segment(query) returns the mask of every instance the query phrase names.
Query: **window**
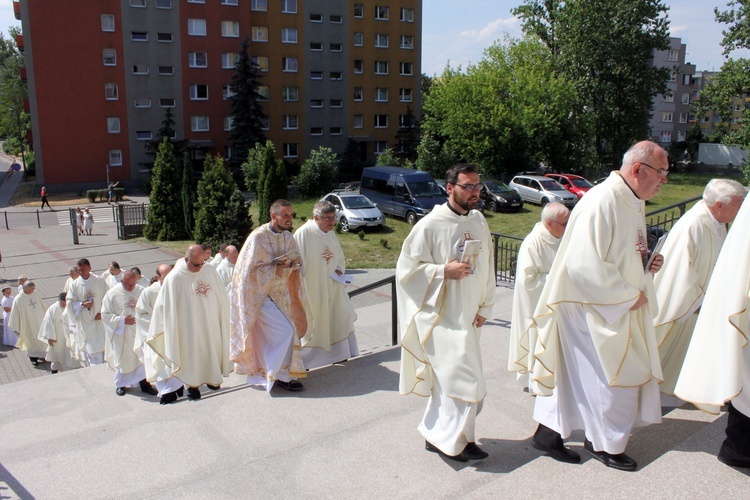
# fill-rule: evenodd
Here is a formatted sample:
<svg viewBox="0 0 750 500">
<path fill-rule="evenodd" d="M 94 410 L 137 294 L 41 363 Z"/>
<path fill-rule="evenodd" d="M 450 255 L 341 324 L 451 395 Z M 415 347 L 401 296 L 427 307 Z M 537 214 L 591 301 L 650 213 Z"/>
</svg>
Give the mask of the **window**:
<svg viewBox="0 0 750 500">
<path fill-rule="evenodd" d="M 118 100 L 118 87 L 116 83 L 105 83 L 105 100 Z"/>
<path fill-rule="evenodd" d="M 388 20 L 389 18 L 389 7 L 385 6 L 375 6 L 375 19 L 380 20 Z"/>
<path fill-rule="evenodd" d="M 108 133 L 113 134 L 118 134 L 121 132 L 120 123 L 120 119 L 117 117 L 107 117 L 107 127 Z"/>
<path fill-rule="evenodd" d="M 378 114 L 374 115 L 374 124 L 375 128 L 384 128 L 388 127 L 388 115 L 384 114 Z"/>
<path fill-rule="evenodd" d="M 146 32 L 140 32 L 135 31 L 131 32 L 131 39 L 132 41 L 141 42 L 147 42 L 148 40 L 148 33 Z"/>
<path fill-rule="evenodd" d="M 282 28 L 282 43 L 297 43 L 297 28 Z"/>
<path fill-rule="evenodd" d="M 116 66 L 116 49 L 103 49 L 103 64 L 106 66 Z"/>
<path fill-rule="evenodd" d="M 286 157 L 298 157 L 298 144 L 296 143 L 284 143 L 283 146 L 283 156 Z"/>
<path fill-rule="evenodd" d="M 682 142 L 686 140 L 686 135 L 688 134 L 684 131 L 678 131 L 677 134 L 677 140 L 678 142 Z"/>
<path fill-rule="evenodd" d="M 388 74 L 388 61 L 375 61 L 375 74 L 386 75 Z"/>
<path fill-rule="evenodd" d="M 187 0 L 187 3 L 192 3 L 205 4 L 205 0 Z"/>
<path fill-rule="evenodd" d="M 741 111 L 742 109 L 741 105 L 737 104 L 735 104 L 733 110 L 736 111 Z"/>
<path fill-rule="evenodd" d="M 133 68 L 133 74 L 138 75 L 148 75 L 149 73 L 149 66 L 147 65 L 134 65 Z"/>
<path fill-rule="evenodd" d="M 157 41 L 160 42 L 173 42 L 173 34 L 171 33 L 157 33 Z"/>
<path fill-rule="evenodd" d="M 404 114 L 400 114 L 399 117 L 399 127 L 402 128 L 410 128 L 412 125 L 412 118 L 410 115 Z"/>
<path fill-rule="evenodd" d="M 239 58 L 239 54 L 232 52 L 230 53 L 222 53 L 222 68 L 227 69 L 231 69 L 236 67 L 236 64 Z"/>
<path fill-rule="evenodd" d="M 409 62 L 400 62 L 399 65 L 400 71 L 400 75 L 406 76 L 410 76 L 413 75 L 413 63 Z"/>
<path fill-rule="evenodd" d="M 287 86 L 283 88 L 283 100 L 285 101 L 294 102 L 298 101 L 299 95 L 299 87 Z"/>
<path fill-rule="evenodd" d="M 251 10 L 256 11 L 267 11 L 268 9 L 268 1 L 266 0 L 251 0 Z"/>
<path fill-rule="evenodd" d="M 677 81 L 676 80 L 677 74 L 676 70 L 671 70 L 669 76 L 668 81 L 673 82 Z"/>
<path fill-rule="evenodd" d="M 400 11 L 400 21 L 405 22 L 413 22 L 414 18 L 414 10 L 410 8 L 401 8 Z"/>
<path fill-rule="evenodd" d="M 191 131 L 198 132 L 209 131 L 209 117 L 204 115 L 200 116 L 191 116 Z"/>
<path fill-rule="evenodd" d="M 323 44 L 320 42 L 311 42 L 310 45 L 310 50 L 313 51 L 322 51 L 323 49 Z"/>
<path fill-rule="evenodd" d="M 172 0 L 156 0 L 155 3 L 156 8 L 163 9 L 171 9 L 172 7 Z"/>
<path fill-rule="evenodd" d="M 343 49 L 343 47 L 341 43 L 331 43 L 329 46 L 330 51 L 337 52 L 341 52 Z"/>
<path fill-rule="evenodd" d="M 160 98 L 159 103 L 160 107 L 163 108 L 171 108 L 175 107 L 176 101 L 174 98 Z"/>
<path fill-rule="evenodd" d="M 710 122 L 710 118 L 709 116 L 705 116 L 701 118 L 701 123 L 708 123 Z"/>
<path fill-rule="evenodd" d="M 223 37 L 239 37 L 239 21 L 221 21 L 221 33 Z"/>
<path fill-rule="evenodd" d="M 311 13 L 309 18 L 310 22 L 314 22 L 319 23 L 323 22 L 323 15 L 321 14 L 315 14 Z"/>
<path fill-rule="evenodd" d="M 363 115 L 359 114 L 353 116 L 353 127 L 356 128 L 363 128 Z"/>
<path fill-rule="evenodd" d="M 692 79 L 691 75 L 687 74 L 683 75 L 683 85 L 691 85 L 691 79 Z"/>
<path fill-rule="evenodd" d="M 261 124 L 261 129 L 264 130 L 269 130 L 270 126 L 270 121 L 269 117 L 264 115 L 259 117 L 259 120 Z"/>
<path fill-rule="evenodd" d="M 673 120 L 673 113 L 671 112 L 662 112 L 662 122 L 672 122 Z"/>
<path fill-rule="evenodd" d="M 343 78 L 343 73 L 341 72 L 330 72 L 330 80 L 342 80 Z"/>
<path fill-rule="evenodd" d="M 353 65 L 353 70 L 355 74 L 362 74 L 363 72 L 363 60 L 354 60 Z"/>
<path fill-rule="evenodd" d="M 379 48 L 387 48 L 389 44 L 389 35 L 387 34 L 376 34 L 375 37 L 375 46 Z"/>
<path fill-rule="evenodd" d="M 251 60 L 257 66 L 260 71 L 265 72 L 269 71 L 269 58 L 266 56 L 253 56 Z"/>
<path fill-rule="evenodd" d="M 330 127 L 329 131 L 330 135 L 342 135 L 342 127 Z"/>
<path fill-rule="evenodd" d="M 363 33 L 359 32 L 355 32 L 353 38 L 353 45 L 356 46 L 362 46 L 363 44 Z"/>
<path fill-rule="evenodd" d="M 158 74 L 161 75 L 173 75 L 174 73 L 174 67 L 172 66 L 159 66 L 158 69 Z"/>
<path fill-rule="evenodd" d="M 353 90 L 353 100 L 356 101 L 362 101 L 363 99 L 363 88 L 361 87 L 355 87 Z"/>
<path fill-rule="evenodd" d="M 358 18 L 362 18 L 363 16 L 364 7 L 363 4 L 354 4 L 353 9 L 353 17 Z"/>
<path fill-rule="evenodd" d="M 690 94 L 688 93 L 684 93 L 682 94 L 681 103 L 685 105 L 689 104 L 690 100 Z"/>
<path fill-rule="evenodd" d="M 298 115 L 283 115 L 283 130 L 294 130 L 298 129 Z"/>
<path fill-rule="evenodd" d="M 149 98 L 136 98 L 134 101 L 134 107 L 139 108 L 150 108 L 151 106 L 151 99 Z"/>
<path fill-rule="evenodd" d="M 258 100 L 263 101 L 268 101 L 270 97 L 270 88 L 267 86 L 259 86 L 257 90 L 258 96 Z"/>
<path fill-rule="evenodd" d="M 375 101 L 378 102 L 387 102 L 388 100 L 388 88 L 376 88 L 375 91 Z"/>
<path fill-rule="evenodd" d="M 310 135 L 313 136 L 322 136 L 323 134 L 323 127 L 311 127 L 310 130 Z"/>
<path fill-rule="evenodd" d="M 671 142 L 671 131 L 662 131 L 660 135 L 660 142 L 664 143 L 668 143 Z"/>
<path fill-rule="evenodd" d="M 112 166 L 121 166 L 122 164 L 122 151 L 120 150 L 110 150 L 108 155 L 109 157 L 109 165 Z"/>
<path fill-rule="evenodd" d="M 668 55 L 668 60 L 671 61 L 678 61 L 678 57 L 679 53 L 678 50 L 669 50 Z"/>
<path fill-rule="evenodd" d="M 136 140 L 139 141 L 144 141 L 151 140 L 152 138 L 152 132 L 150 131 L 136 131 Z"/>
<path fill-rule="evenodd" d="M 412 89 L 410 88 L 404 88 L 400 89 L 400 101 L 403 102 L 411 102 L 412 100 Z"/>
<path fill-rule="evenodd" d="M 234 127 L 234 118 L 231 116 L 225 116 L 223 120 L 223 129 L 226 131 L 231 131 Z"/>
<path fill-rule="evenodd" d="M 342 108 L 343 106 L 343 100 L 339 99 L 331 99 L 330 102 L 330 107 L 333 108 Z"/>
<path fill-rule="evenodd" d="M 687 123 L 688 121 L 688 113 L 686 112 L 681 112 L 679 116 L 679 123 Z"/>
<path fill-rule="evenodd" d="M 670 93 L 665 95 L 664 96 L 664 102 L 673 102 L 674 100 L 674 94 Z"/>
<path fill-rule="evenodd" d="M 102 31 L 107 32 L 115 32 L 114 15 L 110 14 L 101 14 L 101 27 Z"/>
<path fill-rule="evenodd" d="M 297 0 L 282 0 L 282 10 L 281 8 L 282 13 L 297 13 Z"/>
<path fill-rule="evenodd" d="M 227 5 L 234 6 L 238 6 L 238 0 L 221 0 L 221 5 Z"/>
<path fill-rule="evenodd" d="M 387 141 L 375 141 L 374 145 L 375 147 L 375 154 L 380 154 L 385 153 L 388 147 L 387 145 Z"/>
<path fill-rule="evenodd" d="M 268 42 L 268 28 L 260 26 L 254 26 L 251 28 L 252 34 L 252 41 L 257 42 Z"/>
<path fill-rule="evenodd" d="M 282 57 L 282 71 L 287 72 L 298 72 L 298 59 L 290 57 Z"/>
<path fill-rule="evenodd" d="M 145 8 L 146 6 L 146 0 L 129 0 L 129 5 L 132 7 L 136 7 Z"/>
<path fill-rule="evenodd" d="M 413 36 L 409 35 L 401 35 L 400 40 L 400 48 L 405 49 L 413 49 Z"/>
<path fill-rule="evenodd" d="M 190 94 L 190 100 L 208 100 L 208 84 L 191 84 L 189 88 Z"/>
<path fill-rule="evenodd" d="M 206 36 L 206 19 L 188 19 L 188 34 L 192 36 Z"/>
<path fill-rule="evenodd" d="M 189 67 L 194 68 L 207 68 L 207 52 L 189 52 Z"/>
<path fill-rule="evenodd" d="M 323 106 L 323 100 L 321 99 L 312 99 L 310 102 L 310 107 L 313 108 L 322 108 Z"/>
<path fill-rule="evenodd" d="M 343 18 L 342 15 L 335 15 L 333 14 L 329 16 L 329 20 L 331 23 L 340 24 L 343 22 Z"/>
<path fill-rule="evenodd" d="M 310 78 L 313 80 L 322 80 L 323 78 L 323 72 L 321 71 L 311 71 L 310 74 Z"/>
<path fill-rule="evenodd" d="M 223 99 L 226 100 L 230 99 L 230 98 L 236 94 L 233 89 L 231 85 L 223 85 L 222 90 Z"/>
</svg>

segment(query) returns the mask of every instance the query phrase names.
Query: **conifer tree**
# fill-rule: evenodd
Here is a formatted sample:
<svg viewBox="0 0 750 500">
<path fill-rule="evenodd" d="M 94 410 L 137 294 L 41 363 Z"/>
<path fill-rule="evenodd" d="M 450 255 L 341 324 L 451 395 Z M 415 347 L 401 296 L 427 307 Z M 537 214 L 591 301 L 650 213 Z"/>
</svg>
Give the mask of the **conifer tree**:
<svg viewBox="0 0 750 500">
<path fill-rule="evenodd" d="M 223 159 L 218 155 L 214 156 L 209 155 L 205 158 L 203 178 L 198 182 L 197 191 L 197 209 L 195 213 L 195 228 L 194 233 L 195 241 L 202 243 L 207 243 L 216 249 L 225 239 L 225 232 L 229 226 L 237 221 L 230 221 L 230 200 L 237 187 L 229 170 L 225 167 Z"/>
<path fill-rule="evenodd" d="M 271 204 L 276 198 L 269 198 L 270 195 L 266 188 L 266 184 L 267 178 L 272 176 L 276 165 L 275 152 L 271 141 L 267 141 L 264 149 L 262 166 L 257 172 L 257 179 L 256 183 L 257 189 L 257 201 L 259 209 L 259 224 L 264 224 L 270 221 L 270 216 L 269 212 Z"/>
<path fill-rule="evenodd" d="M 195 225 L 195 221 L 193 215 L 196 196 L 196 185 L 192 161 L 188 153 L 184 153 L 182 163 L 183 168 L 182 173 L 182 188 L 181 193 L 183 212 L 183 217 L 185 230 L 189 237 L 192 237 L 193 232 Z"/>
<path fill-rule="evenodd" d="M 253 224 L 251 216 L 249 213 L 249 205 L 246 201 L 242 192 L 236 189 L 230 198 L 227 211 L 227 225 L 224 234 L 224 241 L 228 242 L 240 249 L 251 231 Z"/>
<path fill-rule="evenodd" d="M 181 182 L 181 173 L 174 154 L 173 146 L 168 139 L 164 138 L 157 153 L 151 175 L 152 186 L 146 224 L 144 230 L 144 236 L 150 240 L 168 241 L 185 239 L 187 235 L 185 230 L 181 194 L 176 188 Z"/>
</svg>

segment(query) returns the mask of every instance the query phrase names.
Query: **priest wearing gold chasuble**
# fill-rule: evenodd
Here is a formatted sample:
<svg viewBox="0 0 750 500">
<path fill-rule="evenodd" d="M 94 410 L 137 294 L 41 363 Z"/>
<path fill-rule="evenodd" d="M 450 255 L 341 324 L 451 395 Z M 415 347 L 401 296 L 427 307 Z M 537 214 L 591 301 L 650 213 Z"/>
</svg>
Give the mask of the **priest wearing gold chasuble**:
<svg viewBox="0 0 750 500">
<path fill-rule="evenodd" d="M 35 293 L 35 284 L 27 280 L 22 286 L 22 292 L 14 299 L 8 321 L 11 329 L 18 333 L 17 347 L 25 351 L 34 366 L 45 361 L 47 344 L 41 341 L 38 336 L 46 311 L 40 295 Z"/>
<path fill-rule="evenodd" d="M 429 397 L 422 421 L 418 428 L 425 440 L 425 448 L 448 459 L 460 462 L 485 458 L 489 455 L 475 443 L 475 421 L 487 392 L 482 367 L 480 344 L 481 328 L 491 313 L 496 285 L 491 236 L 485 217 L 475 209 L 482 187 L 475 165 L 459 164 L 450 168 L 445 175 L 449 200 L 445 204 L 435 206 L 431 212 L 416 224 L 404 242 L 396 270 L 397 299 L 401 344 L 400 391 L 401 395 L 414 394 Z"/>
</svg>

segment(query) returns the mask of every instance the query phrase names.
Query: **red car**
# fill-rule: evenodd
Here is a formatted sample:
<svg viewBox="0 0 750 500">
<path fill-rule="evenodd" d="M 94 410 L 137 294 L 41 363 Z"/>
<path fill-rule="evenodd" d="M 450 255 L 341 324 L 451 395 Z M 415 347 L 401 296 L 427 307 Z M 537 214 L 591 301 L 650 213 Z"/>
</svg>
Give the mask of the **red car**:
<svg viewBox="0 0 750 500">
<path fill-rule="evenodd" d="M 594 185 L 584 178 L 580 176 L 572 174 L 545 174 L 545 176 L 553 179 L 560 183 L 565 189 L 574 194 L 580 199 Z"/>
</svg>

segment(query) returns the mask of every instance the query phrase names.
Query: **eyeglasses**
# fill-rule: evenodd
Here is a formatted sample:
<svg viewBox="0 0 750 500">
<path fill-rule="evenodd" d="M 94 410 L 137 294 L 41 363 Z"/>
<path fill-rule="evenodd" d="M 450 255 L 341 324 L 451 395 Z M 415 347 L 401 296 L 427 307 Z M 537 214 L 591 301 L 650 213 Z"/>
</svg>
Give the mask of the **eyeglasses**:
<svg viewBox="0 0 750 500">
<path fill-rule="evenodd" d="M 668 177 L 669 171 L 668 169 L 658 169 L 644 162 L 638 162 L 641 164 L 657 172 L 661 177 L 666 178 Z"/>
<path fill-rule="evenodd" d="M 193 267 L 197 267 L 199 268 L 204 265 L 204 262 L 202 262 L 198 264 L 192 262 L 186 258 L 185 257 L 185 262 L 193 266 Z"/>
<path fill-rule="evenodd" d="M 335 220 L 335 216 L 331 216 L 329 217 L 318 217 L 321 219 L 328 222 L 331 222 Z"/>
<path fill-rule="evenodd" d="M 455 184 L 453 185 L 458 186 L 465 190 L 470 192 L 473 191 L 481 191 L 484 189 L 484 185 L 480 183 L 481 184 Z"/>
</svg>

